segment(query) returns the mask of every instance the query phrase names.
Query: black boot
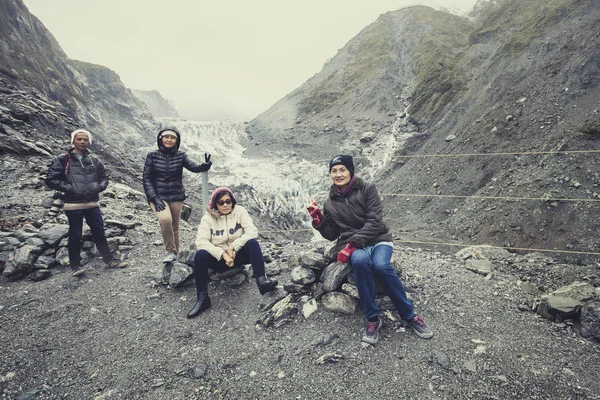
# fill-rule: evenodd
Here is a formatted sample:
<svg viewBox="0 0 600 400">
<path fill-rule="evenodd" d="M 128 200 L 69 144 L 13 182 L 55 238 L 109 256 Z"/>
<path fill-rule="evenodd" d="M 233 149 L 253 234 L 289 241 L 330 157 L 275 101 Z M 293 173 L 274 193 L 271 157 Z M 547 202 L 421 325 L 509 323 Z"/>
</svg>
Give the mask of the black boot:
<svg viewBox="0 0 600 400">
<path fill-rule="evenodd" d="M 268 280 L 265 276 L 261 276 L 256 279 L 256 281 L 261 295 L 263 295 L 268 292 L 273 290 L 278 285 L 278 281 L 274 280 Z"/>
<path fill-rule="evenodd" d="M 187 314 L 187 318 L 193 318 L 195 317 L 207 309 L 211 307 L 211 302 L 207 292 L 202 292 L 198 294 L 197 300 L 192 310 Z"/>
</svg>

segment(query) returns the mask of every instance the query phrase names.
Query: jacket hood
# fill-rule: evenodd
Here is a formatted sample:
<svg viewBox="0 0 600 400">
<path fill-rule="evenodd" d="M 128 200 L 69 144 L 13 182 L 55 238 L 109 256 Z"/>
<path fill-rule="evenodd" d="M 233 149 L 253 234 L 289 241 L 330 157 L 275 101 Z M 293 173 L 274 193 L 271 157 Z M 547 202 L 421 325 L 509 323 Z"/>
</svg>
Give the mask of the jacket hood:
<svg viewBox="0 0 600 400">
<path fill-rule="evenodd" d="M 213 210 L 217 212 L 217 214 L 219 214 L 217 209 L 216 200 L 219 194 L 223 192 L 225 192 L 229 194 L 232 200 L 232 208 L 234 208 L 237 202 L 233 193 L 232 190 L 227 187 L 219 187 L 214 190 L 210 198 L 208 205 L 208 210 Z"/>
<path fill-rule="evenodd" d="M 161 152 L 167 152 L 174 153 L 178 151 L 180 147 L 181 141 L 181 137 L 179 131 L 174 127 L 168 127 L 170 128 L 165 128 L 159 131 L 157 137 L 157 143 L 158 147 Z M 177 139 L 176 144 L 174 148 L 170 150 L 168 150 L 163 146 L 161 138 L 161 135 L 166 132 L 169 131 L 175 135 Z"/>
<path fill-rule="evenodd" d="M 67 151 L 71 157 L 76 157 L 77 153 L 76 153 L 74 148 L 68 148 Z M 83 156 L 87 156 L 93 154 L 93 153 L 89 148 L 84 151 L 84 153 L 80 155 Z"/>
</svg>

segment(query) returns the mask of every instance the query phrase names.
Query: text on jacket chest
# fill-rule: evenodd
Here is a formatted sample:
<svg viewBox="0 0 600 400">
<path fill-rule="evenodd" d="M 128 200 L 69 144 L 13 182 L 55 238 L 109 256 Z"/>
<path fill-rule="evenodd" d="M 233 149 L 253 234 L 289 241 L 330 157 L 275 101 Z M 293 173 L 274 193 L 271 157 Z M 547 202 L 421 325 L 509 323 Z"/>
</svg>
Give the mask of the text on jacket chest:
<svg viewBox="0 0 600 400">
<path fill-rule="evenodd" d="M 225 229 L 215 230 L 214 231 L 211 227 L 210 233 L 211 231 L 211 235 L 217 236 L 221 236 L 225 235 Z M 238 230 L 242 228 L 241 224 L 239 223 L 237 223 L 234 228 L 230 228 L 228 233 L 231 235 L 235 233 Z"/>
</svg>

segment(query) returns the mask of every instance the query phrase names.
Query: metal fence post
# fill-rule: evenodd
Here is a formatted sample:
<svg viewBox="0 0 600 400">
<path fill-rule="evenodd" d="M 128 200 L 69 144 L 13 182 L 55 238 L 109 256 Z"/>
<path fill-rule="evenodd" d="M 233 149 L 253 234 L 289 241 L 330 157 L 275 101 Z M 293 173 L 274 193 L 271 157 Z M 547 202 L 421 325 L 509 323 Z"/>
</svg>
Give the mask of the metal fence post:
<svg viewBox="0 0 600 400">
<path fill-rule="evenodd" d="M 208 205 L 209 198 L 208 195 L 208 171 L 204 171 L 200 174 L 202 174 L 202 206 L 203 204 L 202 211 L 203 211 L 202 216 L 206 212 L 206 208 Z"/>
</svg>

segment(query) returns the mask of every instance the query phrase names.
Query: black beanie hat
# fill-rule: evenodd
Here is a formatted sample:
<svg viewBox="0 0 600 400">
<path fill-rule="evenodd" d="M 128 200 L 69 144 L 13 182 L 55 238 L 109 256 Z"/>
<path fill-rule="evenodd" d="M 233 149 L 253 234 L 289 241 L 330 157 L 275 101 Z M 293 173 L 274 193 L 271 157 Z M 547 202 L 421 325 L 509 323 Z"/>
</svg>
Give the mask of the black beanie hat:
<svg viewBox="0 0 600 400">
<path fill-rule="evenodd" d="M 334 157 L 333 157 L 329 163 L 329 171 L 331 171 L 331 168 L 336 165 L 343 165 L 350 171 L 351 175 L 354 175 L 354 166 L 353 159 L 351 155 L 338 155 Z"/>
</svg>

